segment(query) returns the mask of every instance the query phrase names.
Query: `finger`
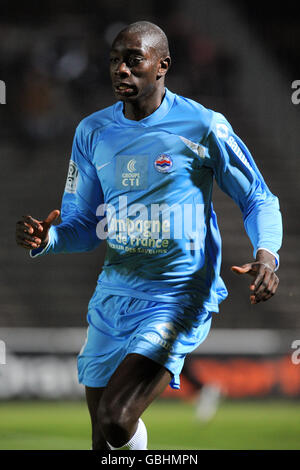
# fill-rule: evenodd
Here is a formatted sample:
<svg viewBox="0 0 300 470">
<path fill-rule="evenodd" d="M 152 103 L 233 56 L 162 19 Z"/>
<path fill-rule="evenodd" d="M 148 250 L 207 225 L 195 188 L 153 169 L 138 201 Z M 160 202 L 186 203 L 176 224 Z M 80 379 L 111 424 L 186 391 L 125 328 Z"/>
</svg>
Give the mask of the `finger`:
<svg viewBox="0 0 300 470">
<path fill-rule="evenodd" d="M 275 281 L 272 287 L 271 292 L 274 295 L 276 293 L 279 283 L 279 279 L 275 274 Z"/>
<path fill-rule="evenodd" d="M 252 269 L 252 265 L 248 263 L 249 264 L 247 264 L 240 266 L 233 266 L 231 267 L 231 271 L 237 274 L 241 274 L 250 273 Z"/>
<path fill-rule="evenodd" d="M 34 229 L 30 226 L 29 226 L 27 223 L 23 229 L 24 234 L 25 233 L 32 234 L 34 233 Z"/>
<path fill-rule="evenodd" d="M 19 239 L 16 243 L 24 248 L 31 250 L 29 249 L 34 249 L 39 248 L 40 245 L 39 245 L 34 242 L 27 240 L 23 240 Z"/>
<path fill-rule="evenodd" d="M 250 288 L 250 290 L 254 292 L 255 293 L 262 282 L 265 274 L 266 269 L 265 265 L 260 265 L 262 264 L 258 265 L 257 266 L 257 270 L 255 273 L 255 277 L 251 283 Z"/>
<path fill-rule="evenodd" d="M 23 222 L 19 221 L 21 222 L 17 222 L 16 227 L 16 234 L 23 234 L 25 233 L 32 234 L 34 233 L 34 229 L 28 224 L 26 224 L 22 221 Z"/>
<path fill-rule="evenodd" d="M 26 235 L 24 238 L 25 242 L 26 241 L 32 242 L 37 244 L 41 244 L 42 240 L 39 238 L 35 236 L 31 236 L 27 234 Z"/>
<path fill-rule="evenodd" d="M 52 210 L 44 221 L 44 223 L 47 227 L 48 226 L 52 225 L 55 220 L 59 217 L 60 213 L 60 211 L 58 210 Z"/>
<path fill-rule="evenodd" d="M 270 299 L 275 293 L 277 289 L 279 282 L 279 280 L 277 276 L 273 273 L 272 274 L 271 279 L 270 279 L 267 287 L 266 287 L 264 292 L 258 297 L 257 298 L 258 301 L 264 301 Z"/>
<path fill-rule="evenodd" d="M 279 280 L 277 276 L 276 276 L 272 279 L 272 283 L 271 280 L 268 286 L 268 291 L 269 291 L 264 297 L 262 300 L 264 301 L 268 300 L 273 296 L 275 295 L 277 289 L 279 284 Z"/>
<path fill-rule="evenodd" d="M 43 231 L 43 228 L 41 224 L 38 220 L 34 219 L 29 215 L 25 216 L 23 216 L 23 218 L 24 222 L 25 222 L 31 226 L 35 228 L 39 231 Z"/>
<path fill-rule="evenodd" d="M 26 222 L 17 222 L 16 231 L 16 233 L 22 234 L 25 233 L 33 234 L 34 233 L 34 229 L 30 225 L 25 223 Z"/>
<path fill-rule="evenodd" d="M 32 243 L 38 247 L 41 243 L 41 239 L 37 237 L 28 235 L 29 234 L 18 234 L 16 238 L 17 242 L 26 243 Z"/>
<path fill-rule="evenodd" d="M 256 286 L 254 292 L 257 298 L 261 298 L 266 294 L 270 292 L 268 288 L 273 272 L 269 270 L 265 270 L 265 272 L 260 284 Z"/>
<path fill-rule="evenodd" d="M 26 230 L 18 229 L 16 232 L 16 238 L 20 239 L 21 240 L 26 240 L 33 241 L 37 243 L 41 243 L 42 241 L 42 239 L 34 233 L 29 234 L 26 228 Z"/>
<path fill-rule="evenodd" d="M 17 231 L 21 231 L 29 233 L 33 233 L 34 229 L 29 224 L 24 222 L 25 221 L 18 221 L 16 225 L 16 229 Z"/>
</svg>

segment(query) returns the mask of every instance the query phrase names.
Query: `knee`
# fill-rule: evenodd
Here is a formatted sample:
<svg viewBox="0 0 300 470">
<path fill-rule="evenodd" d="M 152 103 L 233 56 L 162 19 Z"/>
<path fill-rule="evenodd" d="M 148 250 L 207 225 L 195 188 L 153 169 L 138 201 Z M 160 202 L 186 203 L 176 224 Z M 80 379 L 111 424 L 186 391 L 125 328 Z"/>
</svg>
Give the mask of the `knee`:
<svg viewBox="0 0 300 470">
<path fill-rule="evenodd" d="M 109 399 L 102 399 L 98 411 L 98 418 L 101 425 L 104 436 L 109 443 L 117 447 L 128 441 L 130 437 L 133 427 L 138 418 L 136 418 L 126 405 L 122 405 L 118 400 Z"/>
</svg>

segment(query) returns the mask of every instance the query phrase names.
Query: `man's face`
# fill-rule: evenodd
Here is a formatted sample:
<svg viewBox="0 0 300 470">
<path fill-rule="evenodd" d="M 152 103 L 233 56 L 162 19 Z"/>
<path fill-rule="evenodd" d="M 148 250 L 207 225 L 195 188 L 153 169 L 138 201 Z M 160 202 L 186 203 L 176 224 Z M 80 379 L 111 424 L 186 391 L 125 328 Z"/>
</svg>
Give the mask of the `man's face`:
<svg viewBox="0 0 300 470">
<path fill-rule="evenodd" d="M 151 45 L 151 39 L 147 36 L 127 31 L 119 35 L 113 43 L 110 54 L 110 73 L 114 92 L 117 98 L 125 102 L 133 102 L 151 95 L 158 86 L 158 82 L 157 78 L 160 68 L 160 60 L 155 50 Z"/>
</svg>

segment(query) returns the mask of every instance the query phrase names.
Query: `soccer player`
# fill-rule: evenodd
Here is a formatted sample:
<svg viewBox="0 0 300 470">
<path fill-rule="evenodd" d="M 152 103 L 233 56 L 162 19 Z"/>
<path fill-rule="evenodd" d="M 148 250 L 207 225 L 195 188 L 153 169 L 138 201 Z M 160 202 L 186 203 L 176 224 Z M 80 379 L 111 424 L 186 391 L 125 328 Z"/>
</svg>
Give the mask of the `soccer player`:
<svg viewBox="0 0 300 470">
<path fill-rule="evenodd" d="M 186 355 L 199 346 L 209 332 L 213 313 L 220 311 L 218 306 L 228 293 L 220 276 L 221 242 L 216 216 L 211 202 L 213 179 L 238 204 L 242 212 L 245 228 L 253 246 L 254 259 L 248 263 L 231 267 L 235 273 L 251 275 L 250 300 L 253 304 L 270 299 L 275 293 L 279 282 L 275 271 L 279 262 L 278 251 L 281 245 L 282 226 L 278 200 L 269 190 L 250 153 L 223 115 L 208 109 L 196 102 L 173 93 L 165 87 L 165 78 L 171 63 L 167 37 L 157 25 L 144 21 L 130 24 L 118 34 L 112 45 L 110 55 L 110 71 L 113 89 L 118 101 L 113 105 L 84 118 L 76 129 L 61 211 L 61 224 L 52 225 L 59 215 L 59 210 L 54 210 L 42 221 L 27 214 L 17 223 L 16 236 L 17 244 L 29 250 L 33 258 L 45 254 L 91 251 L 105 239 L 107 244 L 106 259 L 95 290 L 88 307 L 88 329 L 86 341 L 78 356 L 79 382 L 85 385 L 87 402 L 92 422 L 92 446 L 93 450 L 114 449 L 147 449 L 147 430 L 140 416 L 166 386 L 180 388 L 179 377 Z"/>
</svg>

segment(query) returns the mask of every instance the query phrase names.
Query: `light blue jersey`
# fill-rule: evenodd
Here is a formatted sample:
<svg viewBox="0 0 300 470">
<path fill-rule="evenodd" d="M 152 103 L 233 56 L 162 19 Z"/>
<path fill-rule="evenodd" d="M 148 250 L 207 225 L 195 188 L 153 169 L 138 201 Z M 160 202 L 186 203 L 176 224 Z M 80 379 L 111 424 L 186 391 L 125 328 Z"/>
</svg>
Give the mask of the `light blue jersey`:
<svg viewBox="0 0 300 470">
<path fill-rule="evenodd" d="M 148 300 L 179 303 L 212 312 L 218 312 L 218 305 L 228 294 L 220 275 L 221 255 L 221 239 L 212 202 L 213 181 L 238 204 L 241 210 L 246 231 L 252 243 L 254 256 L 259 248 L 269 250 L 279 262 L 278 253 L 282 239 L 282 225 L 278 199 L 270 192 L 247 147 L 234 132 L 224 116 L 206 108 L 196 102 L 167 91 L 161 106 L 154 113 L 139 121 L 124 118 L 122 102 L 94 113 L 81 121 L 76 130 L 61 212 L 62 223 L 51 227 L 49 243 L 44 250 L 32 250 L 32 256 L 48 253 L 68 253 L 92 250 L 105 239 L 107 243 L 107 254 L 98 282 L 105 292 Z"/>
</svg>

